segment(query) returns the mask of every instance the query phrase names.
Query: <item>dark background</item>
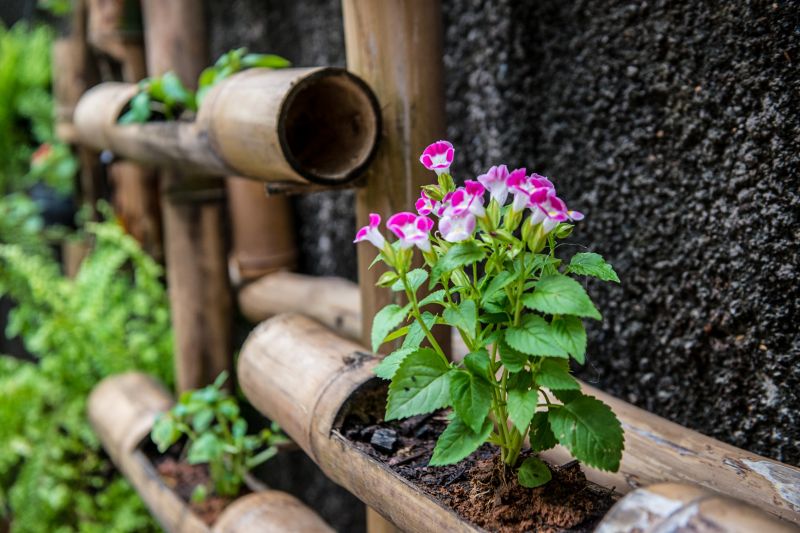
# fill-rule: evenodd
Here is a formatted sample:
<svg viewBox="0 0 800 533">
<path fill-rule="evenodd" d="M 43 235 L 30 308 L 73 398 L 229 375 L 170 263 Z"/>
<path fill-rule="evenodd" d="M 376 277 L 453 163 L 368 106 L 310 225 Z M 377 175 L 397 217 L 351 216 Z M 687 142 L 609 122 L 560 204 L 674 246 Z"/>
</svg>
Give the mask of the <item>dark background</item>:
<svg viewBox="0 0 800 533">
<path fill-rule="evenodd" d="M 619 286 L 592 284 L 589 288 L 606 320 L 590 328 L 590 355 L 581 377 L 641 407 L 724 441 L 796 465 L 800 463 L 800 385 L 799 287 L 800 199 L 798 177 L 800 158 L 800 2 L 548 0 L 534 2 L 443 0 L 448 133 L 456 148 L 455 173 L 469 179 L 496 163 L 527 167 L 554 179 L 567 203 L 587 213 L 565 255 L 587 247 L 613 262 L 623 283 Z M 340 1 L 208 0 L 212 54 L 241 45 L 286 56 L 298 66 L 345 64 Z M 353 196 L 347 192 L 310 195 L 296 199 L 305 271 L 314 274 L 336 274 L 355 279 Z"/>
</svg>

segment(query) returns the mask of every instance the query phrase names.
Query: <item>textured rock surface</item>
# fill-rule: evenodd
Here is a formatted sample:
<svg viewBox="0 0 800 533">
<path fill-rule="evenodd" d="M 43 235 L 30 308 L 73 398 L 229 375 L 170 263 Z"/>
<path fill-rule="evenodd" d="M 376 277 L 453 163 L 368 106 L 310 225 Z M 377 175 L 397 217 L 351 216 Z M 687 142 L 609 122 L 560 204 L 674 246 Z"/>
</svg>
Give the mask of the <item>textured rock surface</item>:
<svg viewBox="0 0 800 533">
<path fill-rule="evenodd" d="M 623 285 L 589 287 L 607 321 L 590 328 L 592 353 L 582 376 L 607 390 L 645 408 L 720 439 L 793 464 L 800 464 L 800 284 L 800 193 L 800 120 L 796 111 L 800 97 L 800 1 L 665 2 L 540 0 L 536 2 L 444 0 L 449 133 L 458 150 L 456 170 L 469 177 L 497 161 L 527 166 L 555 179 L 565 200 L 588 213 L 566 254 L 586 246 L 605 255 L 617 268 Z M 343 62 L 339 2 L 211 1 L 214 52 L 244 44 L 286 55 L 300 65 Z M 349 242 L 353 224 L 350 193 L 326 193 L 297 200 L 305 270 L 317 274 L 355 275 L 354 256 Z"/>
</svg>

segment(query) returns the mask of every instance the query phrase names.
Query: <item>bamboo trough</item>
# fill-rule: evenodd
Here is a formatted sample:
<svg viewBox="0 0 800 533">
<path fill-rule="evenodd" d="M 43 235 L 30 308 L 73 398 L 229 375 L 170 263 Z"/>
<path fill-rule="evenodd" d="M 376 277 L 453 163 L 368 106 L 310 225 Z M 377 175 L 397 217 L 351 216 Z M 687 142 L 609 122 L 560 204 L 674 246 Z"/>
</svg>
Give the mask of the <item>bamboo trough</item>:
<svg viewBox="0 0 800 533">
<path fill-rule="evenodd" d="M 285 182 L 331 186 L 346 184 L 359 176 L 369 163 L 375 151 L 380 131 L 380 116 L 376 100 L 368 86 L 356 76 L 340 68 L 317 67 L 273 70 L 257 68 L 239 73 L 221 82 L 208 93 L 194 121 L 169 121 L 120 126 L 117 121 L 137 91 L 136 85 L 110 82 L 101 84 L 86 92 L 75 109 L 75 124 L 82 142 L 98 150 L 110 150 L 120 156 L 137 162 L 179 170 L 188 174 L 221 177 L 233 175 L 269 182 Z"/>
<path fill-rule="evenodd" d="M 800 469 L 726 444 L 641 409 L 582 382 L 582 389 L 611 406 L 621 421 L 625 432 L 625 448 L 619 472 L 612 474 L 582 466 L 588 480 L 624 493 L 653 484 L 668 482 L 696 484 L 751 504 L 794 523 L 800 523 Z M 305 313 L 349 339 L 360 339 L 360 309 L 358 289 L 354 283 L 340 279 L 328 280 L 295 274 L 287 275 L 281 273 L 269 275 L 239 292 L 240 305 L 248 319 L 258 321 L 285 312 Z M 565 448 L 558 447 L 542 455 L 553 463 L 562 464 L 571 460 Z M 258 350 L 246 345 L 240 363 L 240 375 L 247 376 L 249 370 L 242 369 L 253 358 L 263 357 Z M 303 338 L 298 334 L 296 347 L 292 348 L 292 340 L 284 340 L 283 345 L 291 354 L 302 354 Z M 467 350 L 455 334 L 453 341 L 454 358 L 462 357 Z M 260 326 L 247 345 L 257 341 L 267 326 Z M 256 397 L 266 394 L 258 384 L 254 383 Z M 352 342 L 346 345 L 342 342 L 341 354 L 347 349 L 356 350 Z M 309 304 L 308 293 L 315 293 L 315 304 Z M 336 306 L 328 306 L 323 303 L 332 297 Z M 293 336 L 292 328 L 286 328 L 286 337 Z M 257 405 L 255 397 L 247 396 Z"/>
<path fill-rule="evenodd" d="M 142 449 L 140 444 L 148 438 L 150 430 L 158 414 L 168 410 L 174 401 L 163 387 L 152 378 L 144 374 L 133 372 L 106 378 L 92 391 L 88 403 L 89 418 L 105 449 L 117 467 L 136 489 L 159 524 L 169 533 L 229 533 L 295 531 L 314 533 L 332 533 L 332 529 L 310 509 L 291 495 L 275 490 L 254 492 L 236 500 L 225 509 L 212 527 L 208 527 L 177 494 L 167 487 Z"/>
</svg>

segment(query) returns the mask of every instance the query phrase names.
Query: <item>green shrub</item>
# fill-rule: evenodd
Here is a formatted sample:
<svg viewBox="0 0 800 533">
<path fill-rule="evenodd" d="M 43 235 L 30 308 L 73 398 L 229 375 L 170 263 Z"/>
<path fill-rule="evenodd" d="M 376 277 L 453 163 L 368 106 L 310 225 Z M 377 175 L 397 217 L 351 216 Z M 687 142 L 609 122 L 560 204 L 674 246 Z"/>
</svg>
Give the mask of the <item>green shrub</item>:
<svg viewBox="0 0 800 533">
<path fill-rule="evenodd" d="M 114 221 L 87 224 L 85 234 L 95 242 L 74 280 L 63 277 L 59 265 L 50 254 L 33 250 L 20 243 L 0 245 L 0 296 L 8 295 L 18 304 L 9 317 L 7 336 L 21 335 L 28 350 L 38 358 L 33 363 L 0 356 L 0 473 L 0 513 L 10 517 L 14 532 L 109 531 L 155 531 L 155 526 L 137 495 L 113 468 L 86 419 L 86 399 L 93 386 L 110 374 L 136 369 L 153 374 L 168 384 L 172 382 L 172 341 L 167 297 L 161 281 L 162 271 Z"/>
</svg>

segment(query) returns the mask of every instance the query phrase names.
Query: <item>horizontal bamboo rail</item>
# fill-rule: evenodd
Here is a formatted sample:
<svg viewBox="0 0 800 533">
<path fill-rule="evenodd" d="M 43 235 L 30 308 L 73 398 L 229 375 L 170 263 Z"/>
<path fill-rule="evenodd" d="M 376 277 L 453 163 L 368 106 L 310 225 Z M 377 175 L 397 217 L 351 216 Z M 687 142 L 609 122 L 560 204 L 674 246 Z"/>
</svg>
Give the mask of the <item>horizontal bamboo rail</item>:
<svg viewBox="0 0 800 533">
<path fill-rule="evenodd" d="M 665 482 L 694 483 L 753 504 L 790 521 L 800 524 L 800 469 L 735 447 L 706 436 L 625 402 L 582 382 L 583 390 L 610 405 L 621 420 L 625 433 L 625 448 L 619 473 L 611 474 L 583 466 L 587 478 L 601 485 L 626 493 L 639 487 Z M 272 274 L 251 285 L 239 294 L 239 301 L 247 317 L 255 321 L 284 312 L 303 312 L 352 340 L 360 338 L 359 323 L 360 308 L 356 284 L 339 279 L 327 280 L 294 274 L 272 281 Z M 335 294 L 335 306 L 309 304 L 310 285 L 314 295 Z M 558 464 L 567 462 L 571 457 L 563 447 L 544 453 L 545 457 Z M 457 359 L 467 352 L 458 335 L 453 336 L 453 351 Z"/>
<path fill-rule="evenodd" d="M 113 376 L 102 381 L 91 393 L 88 404 L 89 418 L 105 449 L 115 464 L 137 490 L 155 518 L 167 532 L 178 533 L 245 533 L 260 531 L 302 531 L 312 533 L 329 533 L 333 531 L 314 512 L 292 496 L 275 490 L 252 493 L 235 501 L 224 510 L 213 527 L 209 528 L 193 513 L 185 502 L 164 484 L 149 459 L 140 448 L 141 443 L 147 438 L 156 416 L 170 408 L 174 401 L 164 388 L 149 376 L 135 372 Z"/>
<path fill-rule="evenodd" d="M 475 529 L 382 464 L 360 451 L 339 433 L 338 428 L 346 415 L 355 391 L 380 383 L 371 371 L 380 358 L 366 352 L 355 342 L 339 337 L 324 326 L 302 315 L 284 313 L 262 323 L 250 334 L 241 351 L 238 372 L 242 389 L 253 405 L 266 416 L 278 423 L 329 477 L 349 490 L 404 531 L 470 531 Z M 748 524 L 759 524 L 758 532 L 767 533 L 787 531 L 790 526 L 760 510 L 729 498 L 713 495 L 698 512 L 691 504 L 700 502 L 699 497 L 683 501 L 679 491 L 671 496 L 682 505 L 672 505 L 673 510 L 683 510 L 688 519 L 695 516 L 725 526 L 721 531 L 740 531 L 728 517 L 737 514 Z M 657 463 L 665 453 L 656 444 L 641 461 L 653 456 Z M 686 488 L 684 494 L 702 491 L 707 495 L 712 492 L 698 488 Z M 639 508 L 639 497 L 634 494 L 632 507 Z M 660 531 L 655 525 L 645 531 Z M 685 468 L 679 461 L 674 468 Z"/>
<path fill-rule="evenodd" d="M 232 76 L 214 87 L 207 95 L 195 121 L 169 121 L 120 126 L 117 122 L 137 90 L 135 85 L 111 82 L 98 85 L 85 93 L 75 109 L 75 124 L 82 142 L 100 150 L 107 149 L 123 157 L 142 163 L 173 168 L 194 175 L 224 176 L 236 175 L 268 182 L 291 182 L 303 184 L 340 185 L 355 179 L 369 163 L 375 151 L 380 132 L 380 115 L 376 100 L 368 86 L 357 77 L 340 68 L 315 67 L 299 69 L 252 69 Z"/>
</svg>

